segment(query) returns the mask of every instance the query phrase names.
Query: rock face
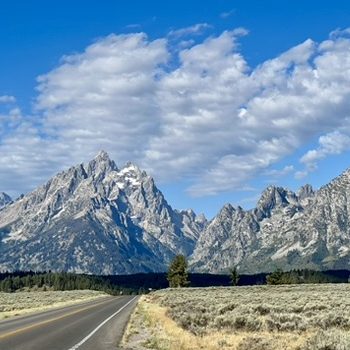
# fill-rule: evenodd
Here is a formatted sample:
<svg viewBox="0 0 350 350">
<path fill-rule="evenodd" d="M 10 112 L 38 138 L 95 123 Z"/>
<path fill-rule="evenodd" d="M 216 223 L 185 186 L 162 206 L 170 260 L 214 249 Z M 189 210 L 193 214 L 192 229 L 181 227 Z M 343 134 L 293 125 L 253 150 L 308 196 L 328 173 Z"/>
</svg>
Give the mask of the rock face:
<svg viewBox="0 0 350 350">
<path fill-rule="evenodd" d="M 191 258 L 192 268 L 198 271 L 223 272 L 235 265 L 239 265 L 240 271 L 250 273 L 274 270 L 277 266 L 285 269 L 302 268 L 321 269 L 350 268 L 350 169 L 316 192 L 309 185 L 303 186 L 296 194 L 284 188 L 271 186 L 264 191 L 255 209 L 247 211 L 227 205 L 221 211 L 209 224 L 201 235 Z"/>
<path fill-rule="evenodd" d="M 4 193 L 0 193 L 0 270 L 36 270 L 69 271 L 99 274 L 124 274 L 154 271 L 166 271 L 170 260 L 177 254 L 184 254 L 189 258 L 190 268 L 194 271 L 202 272 L 223 273 L 233 266 L 239 266 L 240 272 L 252 273 L 274 270 L 277 266 L 285 269 L 302 268 L 321 269 L 350 268 L 350 169 L 316 192 L 310 185 L 305 185 L 296 193 L 281 187 L 270 186 L 262 194 L 255 209 L 247 210 L 226 204 L 214 219 L 208 222 L 203 215 L 197 215 L 191 210 L 180 211 L 172 209 L 156 186 L 152 178 L 136 166 L 130 163 L 119 169 L 106 152 L 100 152 L 90 163 L 78 165 L 56 175 L 44 185 L 14 201 Z"/>
<path fill-rule="evenodd" d="M 0 210 L 4 208 L 12 202 L 12 198 L 10 196 L 3 192 L 0 192 Z"/>
<path fill-rule="evenodd" d="M 190 211 L 181 212 L 175 211 L 171 208 L 155 185 L 153 179 L 130 162 L 120 170 L 105 152 L 101 152 L 87 164 L 81 164 L 71 168 L 67 171 L 58 174 L 41 187 L 2 209 L 0 213 L 0 269 L 5 270 L 38 270 L 69 271 L 100 274 L 122 274 L 152 271 L 165 271 L 171 259 L 178 253 L 189 255 L 193 250 L 200 233 L 206 225 L 206 220 Z"/>
</svg>

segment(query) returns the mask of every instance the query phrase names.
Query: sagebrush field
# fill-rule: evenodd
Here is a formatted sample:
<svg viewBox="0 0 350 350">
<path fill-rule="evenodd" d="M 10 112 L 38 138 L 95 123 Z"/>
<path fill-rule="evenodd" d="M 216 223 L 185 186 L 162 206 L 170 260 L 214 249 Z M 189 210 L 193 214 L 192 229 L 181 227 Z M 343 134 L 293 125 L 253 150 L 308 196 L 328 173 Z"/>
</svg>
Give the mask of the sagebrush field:
<svg viewBox="0 0 350 350">
<path fill-rule="evenodd" d="M 6 318 L 31 312 L 40 311 L 55 307 L 63 306 L 106 296 L 106 293 L 88 290 L 78 290 L 74 291 L 37 291 L 9 293 L 4 293 L 0 292 L 0 320 Z"/>
<path fill-rule="evenodd" d="M 126 347 L 137 349 L 147 348 L 162 349 L 217 349 L 262 350 L 282 349 L 299 350 L 343 350 L 350 349 L 350 284 L 318 284 L 316 285 L 296 285 L 212 288 L 189 288 L 161 290 L 144 297 L 134 315 L 126 337 Z M 141 339 L 136 329 L 141 326 L 146 329 L 147 339 Z M 132 343 L 133 337 L 141 340 L 137 343 Z"/>
</svg>

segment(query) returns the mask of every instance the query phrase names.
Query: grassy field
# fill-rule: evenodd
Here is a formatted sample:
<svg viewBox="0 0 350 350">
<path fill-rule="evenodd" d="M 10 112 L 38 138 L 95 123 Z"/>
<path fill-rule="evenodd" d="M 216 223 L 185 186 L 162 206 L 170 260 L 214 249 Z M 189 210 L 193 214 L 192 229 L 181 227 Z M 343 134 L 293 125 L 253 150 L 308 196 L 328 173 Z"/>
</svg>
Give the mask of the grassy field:
<svg viewBox="0 0 350 350">
<path fill-rule="evenodd" d="M 251 287 L 166 289 L 143 297 L 133 315 L 124 338 L 124 349 L 150 349 L 189 350 L 204 349 L 208 350 L 221 349 L 254 350 L 350 350 L 350 284 L 318 284 L 313 285 L 257 286 Z"/>
<path fill-rule="evenodd" d="M 33 312 L 46 310 L 52 308 L 74 304 L 79 302 L 91 300 L 102 297 L 107 296 L 105 293 L 88 290 L 77 290 L 75 291 L 48 291 L 5 293 L 0 293 L 0 320 L 6 318 L 25 314 Z"/>
</svg>

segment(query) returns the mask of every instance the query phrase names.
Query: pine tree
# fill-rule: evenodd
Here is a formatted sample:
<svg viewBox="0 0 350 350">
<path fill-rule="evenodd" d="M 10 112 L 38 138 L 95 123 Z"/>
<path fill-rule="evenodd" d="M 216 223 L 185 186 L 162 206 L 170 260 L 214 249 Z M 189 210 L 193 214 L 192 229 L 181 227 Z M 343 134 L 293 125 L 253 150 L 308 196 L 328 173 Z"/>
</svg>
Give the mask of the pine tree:
<svg viewBox="0 0 350 350">
<path fill-rule="evenodd" d="M 283 270 L 278 268 L 272 273 L 266 277 L 266 281 L 268 285 L 273 285 L 284 284 L 284 275 Z"/>
<path fill-rule="evenodd" d="M 236 266 L 230 269 L 230 278 L 232 286 L 237 286 L 239 281 L 239 277 L 240 279 L 237 268 Z"/>
<path fill-rule="evenodd" d="M 189 285 L 187 270 L 187 263 L 186 258 L 182 255 L 177 255 L 170 264 L 168 273 L 167 278 L 169 282 L 169 286 L 172 288 L 185 287 Z"/>
</svg>

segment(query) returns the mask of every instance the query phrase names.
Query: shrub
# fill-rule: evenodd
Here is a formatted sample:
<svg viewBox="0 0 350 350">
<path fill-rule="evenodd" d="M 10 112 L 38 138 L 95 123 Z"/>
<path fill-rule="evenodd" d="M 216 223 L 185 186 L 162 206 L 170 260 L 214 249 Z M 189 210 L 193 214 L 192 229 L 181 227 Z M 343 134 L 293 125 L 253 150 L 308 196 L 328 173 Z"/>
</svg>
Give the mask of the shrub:
<svg viewBox="0 0 350 350">
<path fill-rule="evenodd" d="M 304 344 L 299 350 L 346 350 L 350 349 L 350 333 L 340 330 L 335 329 L 328 331 L 319 331 Z"/>
</svg>

